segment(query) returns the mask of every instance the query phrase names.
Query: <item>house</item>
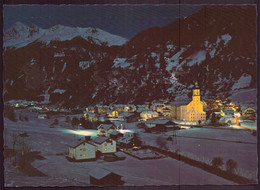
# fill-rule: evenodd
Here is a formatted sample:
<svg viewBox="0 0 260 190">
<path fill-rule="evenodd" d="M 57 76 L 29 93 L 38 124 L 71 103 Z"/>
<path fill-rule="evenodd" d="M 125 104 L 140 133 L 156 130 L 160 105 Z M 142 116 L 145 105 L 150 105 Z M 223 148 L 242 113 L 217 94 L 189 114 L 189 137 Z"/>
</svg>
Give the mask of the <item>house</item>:
<svg viewBox="0 0 260 190">
<path fill-rule="evenodd" d="M 140 114 L 132 113 L 127 116 L 125 116 L 125 120 L 127 123 L 136 122 L 138 121 L 139 117 L 138 115 Z"/>
<path fill-rule="evenodd" d="M 255 109 L 251 107 L 248 107 L 244 109 L 242 107 L 242 119 L 245 120 L 255 120 L 256 118 L 256 109 Z"/>
<path fill-rule="evenodd" d="M 86 111 L 91 113 L 95 113 L 95 108 L 93 107 L 89 107 L 85 109 L 87 110 Z"/>
<path fill-rule="evenodd" d="M 104 169 L 97 167 L 95 168 L 89 172 L 90 180 L 90 184 L 104 186 L 106 185 L 113 186 L 123 185 L 125 183 L 121 179 L 122 176 L 119 175 Z"/>
<path fill-rule="evenodd" d="M 99 136 L 94 139 L 88 142 L 91 144 L 95 146 L 96 146 L 96 150 L 101 152 L 102 153 L 112 153 L 116 152 L 116 141 L 104 136 Z"/>
<path fill-rule="evenodd" d="M 113 111 L 109 111 L 107 112 L 107 116 L 111 118 L 118 118 L 118 111 L 114 110 Z"/>
<path fill-rule="evenodd" d="M 118 138 L 123 136 L 123 134 L 117 131 L 114 131 L 110 133 L 110 138 L 116 140 Z"/>
<path fill-rule="evenodd" d="M 159 117 L 159 113 L 154 111 L 143 111 L 140 113 L 140 118 L 142 119 L 146 119 L 144 120 L 149 119 Z"/>
<path fill-rule="evenodd" d="M 122 137 L 121 137 L 117 139 L 117 144 L 119 148 L 123 148 L 128 149 L 132 148 L 134 145 L 134 139 L 135 138 L 126 136 Z"/>
<path fill-rule="evenodd" d="M 84 120 L 88 120 L 92 122 L 98 121 L 98 116 L 94 113 L 92 113 L 84 112 L 83 117 L 86 119 Z"/>
<path fill-rule="evenodd" d="M 172 121 L 166 120 L 162 120 L 156 119 L 158 120 L 150 120 L 146 122 L 145 123 L 145 127 L 144 127 L 146 132 L 165 132 L 172 129 L 181 129 L 175 125 L 178 125 Z"/>
<path fill-rule="evenodd" d="M 100 105 L 96 105 L 94 108 L 94 113 L 99 114 L 106 113 L 108 108 L 107 106 Z"/>
<path fill-rule="evenodd" d="M 162 111 L 165 106 L 165 104 L 163 103 L 155 103 L 151 105 L 151 109 L 154 111 L 162 113 Z"/>
<path fill-rule="evenodd" d="M 79 144 L 73 147 L 71 145 L 69 148 L 69 158 L 71 158 L 73 160 L 94 160 L 96 157 L 96 146 L 87 142 L 88 141 L 84 141 Z"/>
<path fill-rule="evenodd" d="M 137 114 L 128 112 L 122 112 L 118 114 L 118 120 L 121 121 L 126 121 L 128 123 L 138 121 L 138 119 Z"/>
<path fill-rule="evenodd" d="M 234 116 L 235 111 L 232 109 L 224 109 L 220 110 L 226 115 L 229 115 Z"/>
<path fill-rule="evenodd" d="M 169 118 L 170 117 L 170 113 L 171 109 L 170 107 L 164 107 L 163 109 L 162 107 L 162 112 L 161 112 L 163 116 Z"/>
<path fill-rule="evenodd" d="M 192 100 L 188 103 L 172 105 L 171 108 L 171 112 L 170 116 L 178 120 L 189 121 L 202 121 L 206 120 L 206 112 L 203 111 L 203 103 L 200 98 L 200 90 L 197 83 L 195 83 L 195 87 L 193 90 Z"/>
<path fill-rule="evenodd" d="M 117 129 L 116 125 L 112 124 L 101 124 L 97 127 L 98 131 L 98 135 L 102 136 L 106 136 L 109 137 L 111 132 L 116 131 L 117 131 Z"/>
<path fill-rule="evenodd" d="M 117 104 L 112 106 L 114 111 L 120 112 L 124 112 L 124 109 L 125 105 L 121 104 Z"/>
</svg>

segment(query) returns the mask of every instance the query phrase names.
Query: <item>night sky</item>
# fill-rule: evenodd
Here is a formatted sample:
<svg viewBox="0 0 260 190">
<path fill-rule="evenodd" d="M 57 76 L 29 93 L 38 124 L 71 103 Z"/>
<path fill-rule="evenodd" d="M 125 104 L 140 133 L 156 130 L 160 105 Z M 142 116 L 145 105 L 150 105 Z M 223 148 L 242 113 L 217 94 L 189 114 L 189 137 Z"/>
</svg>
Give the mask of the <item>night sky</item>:
<svg viewBox="0 0 260 190">
<path fill-rule="evenodd" d="M 42 28 L 46 29 L 58 24 L 77 27 L 96 27 L 106 31 L 129 39 L 144 29 L 154 26 L 162 26 L 166 25 L 180 17 L 187 16 L 199 10 L 202 6 L 194 5 L 22 5 L 10 6 L 11 5 L 3 7 L 4 15 L 4 31 L 10 27 L 16 22 L 21 22 L 27 25 L 35 24 Z"/>
</svg>

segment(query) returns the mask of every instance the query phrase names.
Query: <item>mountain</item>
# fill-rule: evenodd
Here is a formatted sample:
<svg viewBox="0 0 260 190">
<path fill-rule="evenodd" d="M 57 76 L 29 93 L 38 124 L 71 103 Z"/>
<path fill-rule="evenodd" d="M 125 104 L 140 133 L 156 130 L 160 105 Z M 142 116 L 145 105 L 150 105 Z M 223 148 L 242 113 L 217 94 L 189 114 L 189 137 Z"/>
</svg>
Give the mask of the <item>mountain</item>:
<svg viewBox="0 0 260 190">
<path fill-rule="evenodd" d="M 127 41 L 119 37 L 112 36 L 99 29 L 89 29 L 73 28 L 59 25 L 47 30 L 32 26 L 28 27 L 18 23 L 4 33 L 5 50 L 4 55 L 4 99 L 31 99 L 48 94 L 52 103 L 67 106 L 84 106 L 99 103 L 107 104 L 114 103 L 141 103 L 158 99 L 164 99 L 172 101 L 180 101 L 189 97 L 195 81 L 198 81 L 204 98 L 225 97 L 240 97 L 242 92 L 256 94 L 256 75 L 257 71 L 256 52 L 256 7 L 251 5 L 235 6 L 223 6 L 207 5 L 197 12 L 187 17 L 176 20 L 163 27 L 153 27 L 142 31 L 131 39 Z M 255 103 L 254 98 L 246 100 Z"/>
<path fill-rule="evenodd" d="M 124 38 L 119 36 L 113 35 L 97 28 L 93 28 L 89 27 L 87 28 L 71 27 L 59 25 L 54 26 L 49 29 L 42 29 L 35 25 L 27 26 L 19 22 L 17 22 L 10 28 L 4 33 L 4 47 L 14 47 L 18 48 L 23 47 L 35 41 L 41 42 L 47 45 L 52 41 L 63 41 L 70 40 L 76 37 L 81 37 L 87 40 L 92 40 L 98 44 L 104 44 L 108 46 L 117 45 L 121 45 L 128 41 Z"/>
</svg>

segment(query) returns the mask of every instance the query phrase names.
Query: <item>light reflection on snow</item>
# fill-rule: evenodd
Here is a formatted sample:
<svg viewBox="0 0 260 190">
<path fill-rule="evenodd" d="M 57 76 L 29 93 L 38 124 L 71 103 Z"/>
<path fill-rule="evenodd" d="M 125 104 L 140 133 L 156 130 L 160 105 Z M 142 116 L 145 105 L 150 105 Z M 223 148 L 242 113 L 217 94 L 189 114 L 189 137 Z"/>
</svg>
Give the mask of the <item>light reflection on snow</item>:
<svg viewBox="0 0 260 190">
<path fill-rule="evenodd" d="M 134 132 L 132 130 L 124 129 L 119 129 L 118 132 L 123 133 L 127 133 L 128 132 L 129 133 Z"/>
<path fill-rule="evenodd" d="M 97 136 L 98 134 L 98 130 L 88 129 L 90 130 L 86 129 L 88 130 L 77 130 L 63 129 L 62 131 L 65 133 L 73 134 L 83 136 Z M 134 132 L 132 130 L 124 129 L 119 129 L 118 132 L 123 134 L 124 133 L 130 133 Z"/>
<path fill-rule="evenodd" d="M 64 129 L 63 132 L 71 134 L 79 135 L 84 136 L 97 136 L 98 132 L 97 130 L 76 130 Z"/>
</svg>

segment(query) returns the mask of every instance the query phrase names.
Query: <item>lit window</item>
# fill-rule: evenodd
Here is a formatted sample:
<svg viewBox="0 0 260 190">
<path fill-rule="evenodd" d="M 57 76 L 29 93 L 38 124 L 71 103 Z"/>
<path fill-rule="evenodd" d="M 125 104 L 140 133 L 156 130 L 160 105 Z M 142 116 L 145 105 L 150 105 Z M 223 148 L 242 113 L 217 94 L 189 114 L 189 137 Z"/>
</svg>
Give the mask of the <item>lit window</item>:
<svg viewBox="0 0 260 190">
<path fill-rule="evenodd" d="M 111 148 L 111 151 L 113 151 L 113 148 Z"/>
<path fill-rule="evenodd" d="M 107 151 L 107 148 L 105 148 L 105 151 Z"/>
<path fill-rule="evenodd" d="M 84 157 L 86 157 L 86 154 L 81 155 Z"/>
</svg>

